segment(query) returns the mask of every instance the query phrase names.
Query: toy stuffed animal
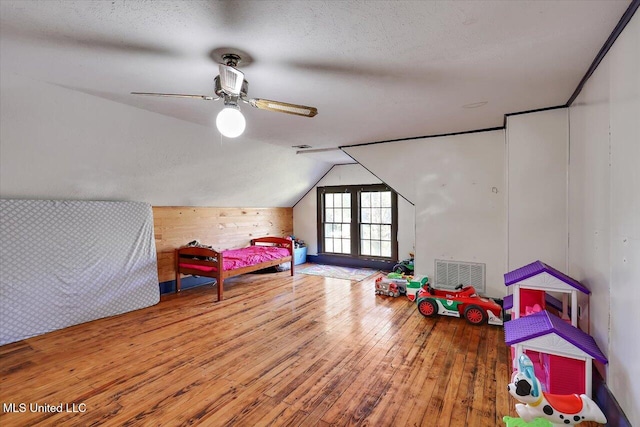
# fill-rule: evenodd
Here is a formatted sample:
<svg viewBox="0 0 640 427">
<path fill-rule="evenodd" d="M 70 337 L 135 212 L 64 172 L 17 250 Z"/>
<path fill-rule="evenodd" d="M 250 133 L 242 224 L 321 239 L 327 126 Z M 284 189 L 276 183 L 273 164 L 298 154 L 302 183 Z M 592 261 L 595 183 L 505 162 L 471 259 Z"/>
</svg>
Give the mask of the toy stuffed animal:
<svg viewBox="0 0 640 427">
<path fill-rule="evenodd" d="M 529 422 L 538 417 L 548 420 L 555 426 L 575 425 L 585 421 L 594 421 L 600 423 L 606 423 L 606 418 L 598 406 L 587 396 L 583 394 L 556 395 L 543 392 L 539 380 L 535 377 L 533 364 L 526 354 L 519 357 L 519 371 L 514 375 L 511 383 L 507 386 L 510 394 L 521 403 L 516 404 L 516 411 L 523 420 Z"/>
</svg>

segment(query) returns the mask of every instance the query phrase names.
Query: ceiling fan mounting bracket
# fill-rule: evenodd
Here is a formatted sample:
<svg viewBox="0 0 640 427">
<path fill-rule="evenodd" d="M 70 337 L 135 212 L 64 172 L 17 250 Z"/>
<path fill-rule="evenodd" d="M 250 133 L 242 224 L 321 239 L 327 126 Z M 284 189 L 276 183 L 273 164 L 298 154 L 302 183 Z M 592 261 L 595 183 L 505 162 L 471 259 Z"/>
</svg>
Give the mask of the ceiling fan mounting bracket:
<svg viewBox="0 0 640 427">
<path fill-rule="evenodd" d="M 210 52 L 210 57 L 216 64 L 220 64 L 229 65 L 227 62 L 228 58 L 237 63 L 234 66 L 248 67 L 253 61 L 251 55 L 247 52 L 233 47 L 227 46 L 223 46 L 215 49 Z"/>
<path fill-rule="evenodd" d="M 222 54 L 222 58 L 226 66 L 237 67 L 238 63 L 241 61 L 241 57 L 238 55 L 232 53 Z"/>
</svg>

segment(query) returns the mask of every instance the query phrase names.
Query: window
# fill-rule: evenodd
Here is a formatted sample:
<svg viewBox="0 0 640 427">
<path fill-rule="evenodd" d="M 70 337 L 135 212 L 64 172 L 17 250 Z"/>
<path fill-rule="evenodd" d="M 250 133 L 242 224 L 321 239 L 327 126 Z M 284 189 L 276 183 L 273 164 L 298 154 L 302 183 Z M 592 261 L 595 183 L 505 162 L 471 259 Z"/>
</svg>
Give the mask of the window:
<svg viewBox="0 0 640 427">
<path fill-rule="evenodd" d="M 326 193 L 324 197 L 325 206 L 324 233 L 324 238 L 325 252 L 347 254 L 351 254 L 351 195 L 347 193 Z"/>
<path fill-rule="evenodd" d="M 319 253 L 336 254 L 362 258 L 370 258 L 397 259 L 397 194 L 385 185 L 367 185 L 365 186 L 346 186 L 318 187 L 318 231 Z"/>
<path fill-rule="evenodd" d="M 380 256 L 390 258 L 392 254 L 391 248 L 392 238 L 392 217 L 391 190 L 387 191 L 360 191 L 360 255 Z"/>
</svg>

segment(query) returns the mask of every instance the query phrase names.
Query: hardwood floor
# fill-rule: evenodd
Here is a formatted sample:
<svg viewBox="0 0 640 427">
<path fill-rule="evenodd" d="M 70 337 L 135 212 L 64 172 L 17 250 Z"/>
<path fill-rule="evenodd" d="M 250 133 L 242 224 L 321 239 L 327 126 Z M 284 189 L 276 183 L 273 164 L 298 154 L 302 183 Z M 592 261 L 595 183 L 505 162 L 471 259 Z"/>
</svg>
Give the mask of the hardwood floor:
<svg viewBox="0 0 640 427">
<path fill-rule="evenodd" d="M 339 425 L 396 426 L 503 426 L 503 415 L 515 416 L 514 402 L 505 388 L 510 377 L 508 354 L 501 326 L 473 327 L 462 319 L 443 317 L 424 319 L 407 299 L 375 296 L 374 277 L 356 282 L 283 272 L 272 274 L 251 274 L 225 280 L 226 300 L 216 304 L 215 288 L 206 286 L 163 297 L 161 303 L 153 307 L 76 326 L 0 347 L 0 403 L 26 406 L 26 412 L 0 412 L 0 425 L 107 425 L 316 426 Z M 76 412 L 30 412 L 30 404 L 49 405 Z"/>
</svg>

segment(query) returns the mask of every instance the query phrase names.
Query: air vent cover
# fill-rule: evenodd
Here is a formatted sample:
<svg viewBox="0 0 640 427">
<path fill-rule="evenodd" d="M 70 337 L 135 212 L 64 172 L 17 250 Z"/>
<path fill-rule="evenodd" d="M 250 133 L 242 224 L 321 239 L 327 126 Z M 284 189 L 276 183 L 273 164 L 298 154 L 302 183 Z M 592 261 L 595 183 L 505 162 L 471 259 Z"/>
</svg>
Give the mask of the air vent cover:
<svg viewBox="0 0 640 427">
<path fill-rule="evenodd" d="M 482 263 L 474 263 L 458 261 L 453 261 L 435 260 L 435 287 L 439 288 L 452 289 L 461 284 L 464 286 L 471 285 L 475 288 L 478 293 L 485 293 L 486 289 L 485 280 L 485 276 L 486 264 Z"/>
</svg>

